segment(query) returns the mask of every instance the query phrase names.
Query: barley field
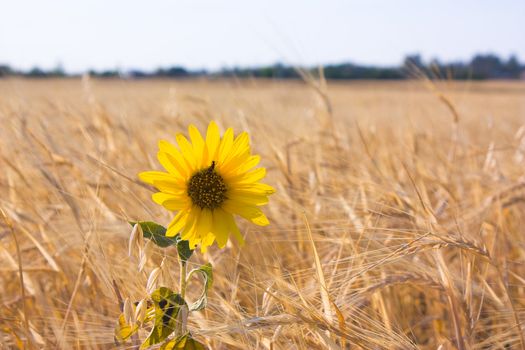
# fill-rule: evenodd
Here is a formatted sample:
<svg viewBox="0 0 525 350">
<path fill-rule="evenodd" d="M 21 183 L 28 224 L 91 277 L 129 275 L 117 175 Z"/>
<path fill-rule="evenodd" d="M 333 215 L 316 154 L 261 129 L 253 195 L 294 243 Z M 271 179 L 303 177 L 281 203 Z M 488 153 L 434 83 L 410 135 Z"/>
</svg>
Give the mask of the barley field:
<svg viewBox="0 0 525 350">
<path fill-rule="evenodd" d="M 173 215 L 151 200 L 152 189 L 137 180 L 140 171 L 161 168 L 156 159 L 158 139 L 172 140 L 192 123 L 202 131 L 214 119 L 222 130 L 249 131 L 253 150 L 267 169 L 266 182 L 278 190 L 263 209 L 271 224 L 260 228 L 238 219 L 246 243 L 243 247 L 232 241 L 222 250 L 215 247 L 192 256 L 188 264 L 195 266 L 210 261 L 215 271 L 207 309 L 191 314 L 188 327 L 196 339 L 212 349 L 525 349 L 525 82 L 460 82 L 419 80 L 400 82 L 327 82 L 310 79 L 303 82 L 248 80 L 99 80 L 86 77 L 66 79 L 0 79 L 0 349 L 135 349 L 136 343 L 115 344 L 114 332 L 124 299 L 139 300 L 145 297 L 149 273 L 164 260 L 157 284 L 177 287 L 177 251 L 149 247 L 142 272 L 137 268 L 141 258 L 127 252 L 131 228 L 127 221 L 152 220 L 167 225 Z"/>
</svg>

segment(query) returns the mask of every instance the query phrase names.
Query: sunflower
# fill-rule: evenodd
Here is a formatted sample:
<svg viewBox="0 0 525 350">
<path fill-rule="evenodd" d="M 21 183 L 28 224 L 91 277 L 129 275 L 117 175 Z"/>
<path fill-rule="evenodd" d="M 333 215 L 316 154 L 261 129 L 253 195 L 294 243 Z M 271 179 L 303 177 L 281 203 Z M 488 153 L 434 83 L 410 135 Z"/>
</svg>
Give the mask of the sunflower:
<svg viewBox="0 0 525 350">
<path fill-rule="evenodd" d="M 176 134 L 177 147 L 165 140 L 159 142 L 158 160 L 167 172 L 151 171 L 139 173 L 139 179 L 155 187 L 160 191 L 152 195 L 153 201 L 176 214 L 167 229 L 166 235 L 172 237 L 179 233 L 182 239 L 187 240 L 192 249 L 199 244 L 203 252 L 216 241 L 220 249 L 225 246 L 231 233 L 243 245 L 244 240 L 234 219 L 235 214 L 259 226 L 265 226 L 270 223 L 259 207 L 268 203 L 268 196 L 276 191 L 273 187 L 259 182 L 266 174 L 266 168 L 255 168 L 260 160 L 260 156 L 251 154 L 248 134 L 244 131 L 235 137 L 232 129 L 228 128 L 221 138 L 217 124 L 213 121 L 209 124 L 205 139 L 194 125 L 189 126 L 190 141 L 182 134 Z"/>
</svg>

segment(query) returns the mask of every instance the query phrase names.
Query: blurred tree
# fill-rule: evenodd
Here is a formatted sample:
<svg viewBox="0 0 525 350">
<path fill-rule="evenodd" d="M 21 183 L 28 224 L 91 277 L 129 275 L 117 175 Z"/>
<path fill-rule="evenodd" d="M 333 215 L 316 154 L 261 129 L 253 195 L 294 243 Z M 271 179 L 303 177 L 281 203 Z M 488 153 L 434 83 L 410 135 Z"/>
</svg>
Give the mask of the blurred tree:
<svg viewBox="0 0 525 350">
<path fill-rule="evenodd" d="M 495 55 L 491 54 L 485 55 L 476 55 L 472 60 L 470 64 L 473 73 L 472 76 L 475 79 L 484 79 L 501 77 L 502 73 L 502 63 L 499 57 Z"/>
<path fill-rule="evenodd" d="M 63 66 L 62 63 L 57 63 L 56 67 L 51 71 L 48 73 L 47 74 L 47 75 L 55 77 L 64 77 L 67 75 Z"/>
<path fill-rule="evenodd" d="M 47 77 L 48 75 L 46 72 L 38 67 L 33 67 L 26 75 L 33 78 L 40 78 Z"/>
<path fill-rule="evenodd" d="M 519 61 L 515 55 L 510 55 L 509 60 L 505 63 L 504 67 L 504 71 L 507 78 L 519 79 L 522 72 L 522 67 L 520 67 Z"/>
<path fill-rule="evenodd" d="M 13 74 L 14 73 L 10 67 L 11 66 L 5 65 L 0 65 L 0 78 L 5 77 L 6 77 Z"/>
<path fill-rule="evenodd" d="M 504 60 L 493 54 L 479 54 L 475 56 L 468 63 L 460 62 L 443 63 L 437 59 L 432 59 L 427 65 L 420 54 L 412 54 L 405 57 L 401 66 L 393 67 L 385 67 L 358 65 L 349 62 L 338 64 L 333 64 L 323 67 L 326 79 L 401 79 L 418 77 L 420 72 L 433 79 L 520 79 L 525 76 L 525 67 L 514 54 L 508 60 Z M 210 73 L 205 70 L 188 70 L 180 66 L 174 66 L 167 68 L 159 68 L 153 72 L 149 72 L 138 70 L 130 70 L 122 74 L 119 69 L 102 71 L 88 70 L 89 74 L 94 77 L 111 78 L 117 77 L 128 78 L 164 77 L 177 78 L 205 76 L 212 77 L 246 77 L 280 79 L 299 79 L 300 77 L 295 67 L 279 63 L 271 65 L 247 68 L 224 68 L 219 71 Z M 69 76 L 60 63 L 53 70 L 45 71 L 37 67 L 25 72 L 17 72 L 5 65 L 0 65 L 0 77 L 17 74 L 30 77 L 58 77 Z M 318 73 L 316 68 L 301 67 L 314 75 Z"/>
<path fill-rule="evenodd" d="M 403 68 L 408 69 L 412 69 L 415 67 L 422 69 L 424 66 L 423 60 L 420 54 L 410 54 L 405 57 L 403 63 Z"/>
</svg>

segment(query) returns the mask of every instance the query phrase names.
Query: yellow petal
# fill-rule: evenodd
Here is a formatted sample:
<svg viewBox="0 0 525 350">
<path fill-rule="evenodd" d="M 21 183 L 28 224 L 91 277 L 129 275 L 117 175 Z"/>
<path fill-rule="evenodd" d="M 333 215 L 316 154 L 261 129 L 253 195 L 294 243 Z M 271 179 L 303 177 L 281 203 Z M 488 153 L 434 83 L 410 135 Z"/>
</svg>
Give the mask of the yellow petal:
<svg viewBox="0 0 525 350">
<path fill-rule="evenodd" d="M 167 209 L 173 211 L 175 211 L 187 208 L 190 206 L 190 200 L 186 194 L 184 193 L 180 195 L 176 195 L 160 192 L 159 192 L 152 195 L 153 201 L 161 205 Z"/>
<path fill-rule="evenodd" d="M 182 180 L 186 177 L 187 171 L 187 167 L 185 163 L 182 167 L 173 156 L 160 150 L 157 154 L 157 158 L 161 164 L 169 173 L 178 178 Z"/>
<path fill-rule="evenodd" d="M 243 132 L 237 136 L 233 142 L 232 146 L 224 160 L 225 166 L 230 160 L 235 158 L 241 155 L 249 155 L 250 151 L 249 142 L 249 135 L 245 132 Z"/>
<path fill-rule="evenodd" d="M 250 155 L 244 158 L 240 157 L 231 160 L 228 164 L 228 168 L 227 172 L 233 175 L 245 173 L 257 166 L 260 161 L 260 155 Z"/>
<path fill-rule="evenodd" d="M 233 144 L 233 130 L 229 127 L 224 134 L 219 146 L 217 157 L 218 162 L 220 165 L 224 164 L 224 161 L 228 155 L 231 148 Z"/>
<path fill-rule="evenodd" d="M 243 236 L 241 234 L 235 221 L 233 217 L 230 213 L 225 213 L 226 215 L 224 216 L 228 230 L 228 231 L 232 233 L 233 235 L 237 240 L 241 246 L 244 245 L 245 241 Z"/>
<path fill-rule="evenodd" d="M 222 206 L 224 210 L 225 210 L 231 214 L 236 214 L 248 220 L 257 225 L 261 226 L 265 226 L 269 224 L 268 220 L 262 211 L 258 208 L 254 206 L 250 206 L 230 200 L 229 199 L 224 202 Z"/>
<path fill-rule="evenodd" d="M 183 178 L 189 177 L 190 173 L 190 166 L 176 147 L 167 141 L 163 140 L 159 141 L 159 150 L 165 153 L 167 158 L 179 172 Z"/>
<path fill-rule="evenodd" d="M 269 185 L 262 183 L 249 183 L 247 184 L 238 184 L 235 186 L 235 190 L 243 191 L 248 192 L 252 192 L 254 193 L 270 195 L 276 192 L 275 188 Z"/>
<path fill-rule="evenodd" d="M 163 202 L 167 200 L 178 198 L 179 197 L 175 195 L 162 192 L 157 192 L 152 195 L 152 198 L 154 202 L 160 205 L 162 205 Z"/>
<path fill-rule="evenodd" d="M 215 235 L 214 237 L 213 233 L 209 232 L 208 234 L 201 239 L 200 248 L 201 248 L 201 252 L 204 253 L 207 251 L 207 247 L 212 245 L 215 239 Z"/>
<path fill-rule="evenodd" d="M 211 230 L 212 226 L 212 214 L 210 209 L 202 209 L 197 225 L 197 233 L 198 237 L 202 240 Z"/>
<path fill-rule="evenodd" d="M 186 223 L 187 225 L 188 211 L 184 211 L 180 210 L 175 216 L 169 225 L 167 229 L 166 236 L 171 237 L 173 237 L 179 233 Z"/>
<path fill-rule="evenodd" d="M 171 163 L 166 154 L 166 153 L 159 151 L 157 154 L 157 158 L 162 166 L 170 173 L 173 174 L 179 174 L 179 172 L 172 162 Z"/>
<path fill-rule="evenodd" d="M 232 188 L 239 185 L 243 185 L 253 183 L 255 183 L 265 177 L 266 173 L 266 168 L 258 168 L 251 171 L 233 176 L 229 176 L 224 178 L 224 179 L 230 186 Z"/>
<path fill-rule="evenodd" d="M 253 205 L 258 206 L 268 204 L 269 200 L 266 194 L 252 193 L 248 192 L 236 191 L 233 190 L 228 192 L 228 198 L 233 201 L 238 202 L 249 205 Z"/>
<path fill-rule="evenodd" d="M 197 128 L 193 125 L 190 125 L 188 129 L 193 148 L 194 154 L 196 160 L 196 164 L 198 168 L 205 166 L 205 164 L 203 164 L 203 160 L 205 145 L 204 141 L 200 133 Z"/>
<path fill-rule="evenodd" d="M 185 209 L 191 207 L 191 200 L 186 196 L 181 196 L 181 197 L 174 199 L 167 200 L 163 202 L 162 206 L 167 209 L 173 211 Z"/>
<path fill-rule="evenodd" d="M 218 246 L 222 249 L 226 244 L 229 236 L 229 232 L 227 222 L 228 218 L 225 216 L 232 214 L 225 213 L 222 209 L 218 208 L 213 211 L 213 232 L 217 241 Z"/>
<path fill-rule="evenodd" d="M 186 223 L 180 234 L 182 239 L 188 241 L 191 249 L 194 249 L 199 242 L 200 241 L 197 236 L 196 231 L 197 224 L 201 213 L 201 209 L 195 206 L 190 209 L 186 222 Z"/>
<path fill-rule="evenodd" d="M 220 141 L 220 135 L 219 130 L 217 124 L 213 121 L 211 121 L 208 127 L 206 137 L 206 145 L 208 153 L 208 156 L 207 163 L 211 163 L 212 160 L 215 160 L 216 154 L 219 147 Z"/>
<path fill-rule="evenodd" d="M 175 155 L 176 154 L 180 154 L 179 150 L 172 144 L 169 141 L 165 140 L 160 140 L 158 144 L 159 150 L 163 152 L 168 153 Z"/>
<path fill-rule="evenodd" d="M 173 180 L 173 176 L 171 174 L 163 172 L 155 171 L 145 171 L 147 172 L 142 172 L 138 174 L 139 179 L 144 182 L 148 184 L 153 185 L 153 182 L 157 180 L 165 180 L 165 179 L 169 180 Z"/>
<path fill-rule="evenodd" d="M 186 191 L 186 186 L 176 179 L 172 177 L 170 178 L 161 179 L 155 180 L 153 182 L 153 186 L 155 186 L 159 191 L 175 195 L 182 195 L 187 192 Z"/>
<path fill-rule="evenodd" d="M 190 173 L 194 172 L 197 168 L 197 160 L 195 156 L 193 148 L 189 141 L 187 140 L 185 136 L 180 133 L 176 135 L 177 142 L 181 150 L 182 155 L 188 164 L 190 168 Z"/>
</svg>

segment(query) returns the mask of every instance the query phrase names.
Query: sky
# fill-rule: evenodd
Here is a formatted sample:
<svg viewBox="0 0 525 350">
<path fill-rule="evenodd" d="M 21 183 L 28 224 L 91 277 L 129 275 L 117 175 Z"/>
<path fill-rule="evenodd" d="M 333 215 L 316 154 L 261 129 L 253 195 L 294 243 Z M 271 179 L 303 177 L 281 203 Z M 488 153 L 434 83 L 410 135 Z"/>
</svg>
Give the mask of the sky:
<svg viewBox="0 0 525 350">
<path fill-rule="evenodd" d="M 0 15 L 0 64 L 6 64 L 19 69 L 28 69 L 37 66 L 48 69 L 61 65 L 69 72 L 81 72 L 87 69 L 151 69 L 180 65 L 192 69 L 217 69 L 224 67 L 265 65 L 277 62 L 312 66 L 323 64 L 346 62 L 386 66 L 399 64 L 406 54 L 421 53 L 424 59 L 437 58 L 444 61 L 468 60 L 476 53 L 495 53 L 504 57 L 514 54 L 523 62 L 525 58 L 525 0 L 301 0 L 269 0 L 261 1 L 239 0 L 48 0 L 8 0 L 2 3 Z"/>
</svg>

